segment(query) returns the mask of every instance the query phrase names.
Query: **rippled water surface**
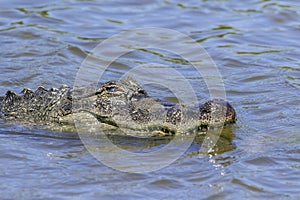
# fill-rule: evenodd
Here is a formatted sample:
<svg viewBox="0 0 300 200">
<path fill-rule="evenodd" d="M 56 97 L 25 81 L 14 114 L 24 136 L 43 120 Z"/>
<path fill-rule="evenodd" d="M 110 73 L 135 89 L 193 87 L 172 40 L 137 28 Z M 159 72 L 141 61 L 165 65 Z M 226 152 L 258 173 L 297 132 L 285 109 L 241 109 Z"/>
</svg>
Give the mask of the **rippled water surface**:
<svg viewBox="0 0 300 200">
<path fill-rule="evenodd" d="M 1 199 L 216 199 L 263 198 L 300 199 L 300 139 L 299 124 L 300 112 L 298 103 L 300 98 L 300 1 L 260 0 L 239 1 L 235 0 L 202 0 L 182 1 L 136 0 L 123 1 L 87 0 L 33 1 L 3 0 L 0 6 L 0 55 L 1 59 L 0 94 L 4 95 L 7 90 L 20 91 L 25 87 L 34 88 L 42 85 L 48 88 L 58 87 L 62 84 L 73 85 L 78 70 L 84 59 L 93 48 L 107 38 L 122 31 L 146 27 L 158 27 L 172 29 L 188 35 L 205 48 L 216 64 L 224 80 L 227 98 L 236 109 L 238 116 L 237 124 L 223 131 L 236 137 L 222 138 L 211 155 L 205 155 L 199 150 L 201 142 L 196 139 L 187 152 L 172 164 L 162 169 L 151 173 L 137 174 L 125 173 L 109 168 L 95 159 L 85 148 L 77 134 L 46 130 L 40 127 L 29 127 L 12 122 L 0 121 L 0 183 Z M 203 78 L 188 69 L 183 60 L 163 52 L 151 50 L 133 52 L 116 61 L 109 69 L 103 81 L 116 79 L 140 63 L 145 64 L 155 62 L 170 66 L 182 73 L 192 82 Z M 160 142 L 147 146 L 133 140 L 118 138 L 125 149 L 136 145 L 140 151 L 150 151 L 160 147 Z M 166 101 L 174 101 L 170 92 L 156 85 L 146 85 L 149 93 Z M 196 93 L 202 103 L 209 98 L 205 83 L 201 82 Z"/>
</svg>

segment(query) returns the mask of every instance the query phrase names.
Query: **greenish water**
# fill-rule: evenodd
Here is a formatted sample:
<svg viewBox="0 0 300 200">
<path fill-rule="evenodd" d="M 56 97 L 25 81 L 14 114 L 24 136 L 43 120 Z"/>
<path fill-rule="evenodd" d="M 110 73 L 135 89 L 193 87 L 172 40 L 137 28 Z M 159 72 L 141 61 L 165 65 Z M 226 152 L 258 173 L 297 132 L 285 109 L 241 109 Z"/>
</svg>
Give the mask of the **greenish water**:
<svg viewBox="0 0 300 200">
<path fill-rule="evenodd" d="M 201 142 L 195 141 L 184 155 L 172 164 L 158 171 L 142 174 L 130 174 L 111 169 L 98 161 L 87 151 L 77 135 L 45 130 L 39 127 L 28 127 L 15 123 L 0 121 L 0 183 L 1 199 L 176 199 L 221 199 L 258 198 L 299 199 L 300 183 L 300 139 L 299 124 L 300 112 L 299 108 L 300 90 L 300 21 L 300 3 L 296 1 L 260 0 L 235 1 L 231 0 L 193 1 L 186 2 L 176 1 L 98 1 L 94 0 L 44 1 L 32 2 L 12 0 L 0 2 L 0 37 L 1 51 L 0 94 L 5 94 L 6 90 L 21 91 L 24 87 L 33 88 L 43 85 L 48 88 L 58 87 L 62 84 L 73 85 L 78 70 L 85 57 L 103 40 L 124 30 L 147 27 L 157 27 L 173 29 L 188 35 L 205 48 L 218 67 L 225 83 L 226 95 L 238 112 L 238 123 L 226 132 L 234 134 L 235 138 L 225 139 L 218 144 L 214 154 L 203 156 L 199 151 Z M 138 62 L 147 63 L 157 62 L 170 65 L 182 72 L 189 80 L 201 80 L 200 76 L 189 70 L 181 60 L 155 51 L 134 52 L 118 60 L 109 70 L 105 79 L 117 79 L 122 74 L 136 66 Z M 122 145 L 129 149 L 136 145 L 142 151 L 154 150 L 162 145 L 160 142 L 147 146 L 131 140 L 124 139 Z M 169 92 L 159 87 L 148 85 L 147 89 L 153 95 L 165 100 L 174 100 Z M 209 98 L 205 82 L 201 84 L 196 92 L 202 102 Z"/>
</svg>

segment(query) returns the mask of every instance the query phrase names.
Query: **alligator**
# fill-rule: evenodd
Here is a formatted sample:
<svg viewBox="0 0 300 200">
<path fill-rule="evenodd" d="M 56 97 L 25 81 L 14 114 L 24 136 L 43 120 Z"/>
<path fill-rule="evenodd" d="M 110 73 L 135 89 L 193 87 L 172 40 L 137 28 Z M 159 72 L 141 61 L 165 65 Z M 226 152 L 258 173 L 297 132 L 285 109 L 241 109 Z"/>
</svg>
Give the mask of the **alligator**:
<svg viewBox="0 0 300 200">
<path fill-rule="evenodd" d="M 57 126 L 57 124 L 74 126 L 74 122 L 78 121 L 82 123 L 88 124 L 87 120 L 92 118 L 94 123 L 96 121 L 101 127 L 126 130 L 123 134 L 147 134 L 150 136 L 163 135 L 172 135 L 179 133 L 204 132 L 212 127 L 219 127 L 236 122 L 236 113 L 234 109 L 227 101 L 219 99 L 214 99 L 197 106 L 188 106 L 176 104 L 170 104 L 164 103 L 158 99 L 150 97 L 144 89 L 133 78 L 126 78 L 118 81 L 109 81 L 97 87 L 81 87 L 73 88 L 63 85 L 59 88 L 46 89 L 40 85 L 35 91 L 26 88 L 22 90 L 21 95 L 11 91 L 6 92 L 5 96 L 0 97 L 0 117 L 5 120 L 15 120 L 32 125 L 48 125 Z M 81 118 L 87 118 L 82 121 Z"/>
</svg>

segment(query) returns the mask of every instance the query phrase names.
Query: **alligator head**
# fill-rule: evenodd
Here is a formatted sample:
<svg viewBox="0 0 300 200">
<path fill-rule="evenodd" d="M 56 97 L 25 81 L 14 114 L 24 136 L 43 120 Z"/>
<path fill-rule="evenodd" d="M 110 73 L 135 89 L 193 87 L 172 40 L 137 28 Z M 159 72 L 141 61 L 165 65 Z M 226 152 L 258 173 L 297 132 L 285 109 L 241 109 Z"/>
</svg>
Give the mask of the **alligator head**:
<svg viewBox="0 0 300 200">
<path fill-rule="evenodd" d="M 199 106 L 182 106 L 178 105 L 172 106 L 165 106 L 157 99 L 149 97 L 144 89 L 133 79 L 128 78 L 118 81 L 120 82 L 110 81 L 104 84 L 97 90 L 95 99 L 90 102 L 94 102 L 93 106 L 88 106 L 83 110 L 90 113 L 100 122 L 104 124 L 108 124 L 121 129 L 129 134 L 133 135 L 148 135 L 145 133 L 150 133 L 150 135 L 171 135 L 179 132 L 190 132 L 205 131 L 210 127 L 220 127 L 227 124 L 234 123 L 236 120 L 236 113 L 233 107 L 226 101 L 218 99 L 211 100 Z"/>
</svg>

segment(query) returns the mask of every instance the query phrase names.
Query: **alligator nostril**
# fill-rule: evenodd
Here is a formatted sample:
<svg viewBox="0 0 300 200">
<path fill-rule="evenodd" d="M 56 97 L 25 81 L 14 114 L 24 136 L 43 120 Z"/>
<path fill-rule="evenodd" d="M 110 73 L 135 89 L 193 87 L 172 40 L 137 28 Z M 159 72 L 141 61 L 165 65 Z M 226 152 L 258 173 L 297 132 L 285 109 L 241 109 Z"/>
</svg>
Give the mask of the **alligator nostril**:
<svg viewBox="0 0 300 200">
<path fill-rule="evenodd" d="M 145 90 L 139 90 L 138 92 L 139 94 L 143 94 L 146 95 L 146 94 Z"/>
</svg>

